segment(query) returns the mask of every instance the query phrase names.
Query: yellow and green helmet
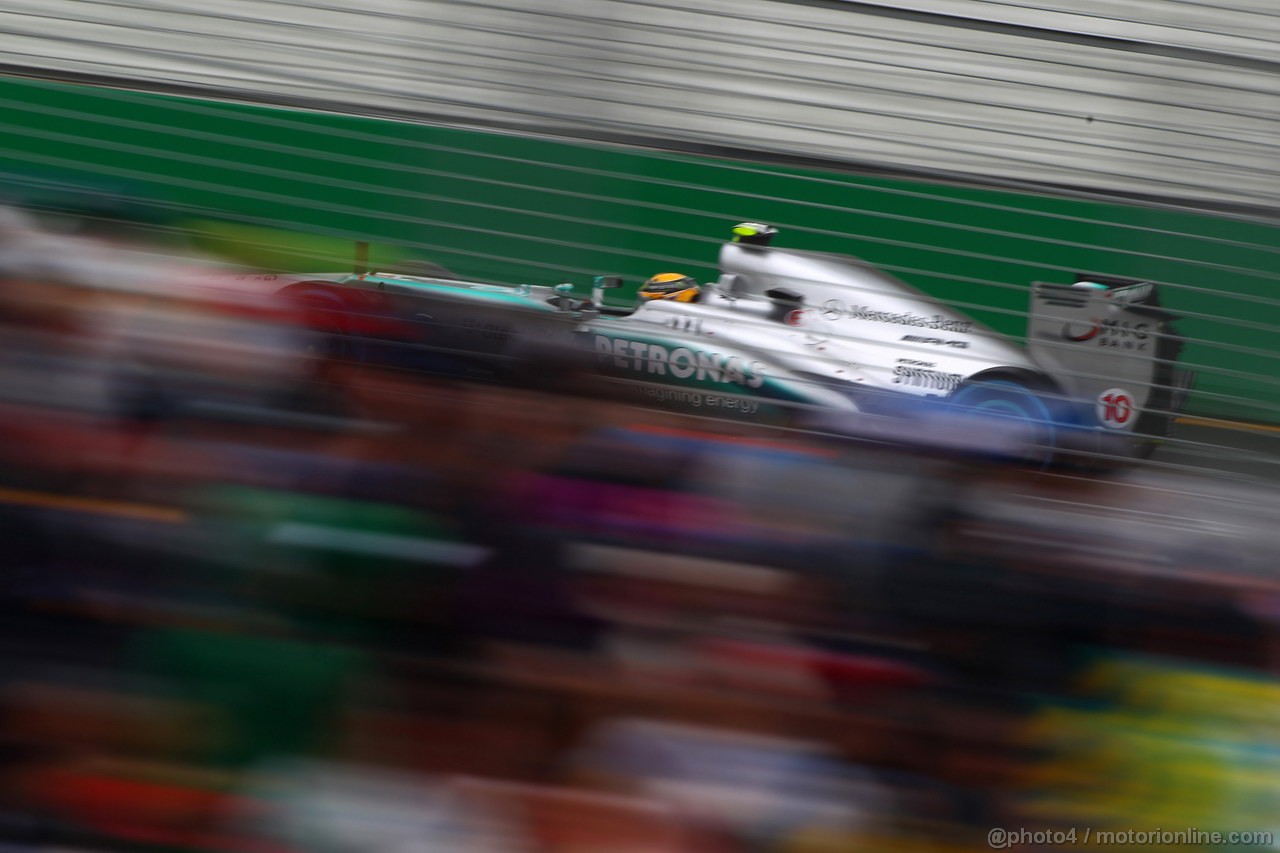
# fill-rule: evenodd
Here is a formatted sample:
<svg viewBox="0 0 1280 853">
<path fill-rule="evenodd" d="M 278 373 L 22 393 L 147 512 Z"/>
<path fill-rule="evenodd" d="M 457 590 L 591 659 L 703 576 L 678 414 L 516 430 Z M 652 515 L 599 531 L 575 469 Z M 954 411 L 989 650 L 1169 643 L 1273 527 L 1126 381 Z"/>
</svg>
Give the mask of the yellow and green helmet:
<svg viewBox="0 0 1280 853">
<path fill-rule="evenodd" d="M 696 280 L 689 276 L 681 273 L 668 272 L 657 274 L 649 278 L 640 288 L 639 295 L 642 300 L 656 300 L 663 299 L 684 302 L 690 302 L 696 299 L 700 291 L 700 286 Z"/>
</svg>

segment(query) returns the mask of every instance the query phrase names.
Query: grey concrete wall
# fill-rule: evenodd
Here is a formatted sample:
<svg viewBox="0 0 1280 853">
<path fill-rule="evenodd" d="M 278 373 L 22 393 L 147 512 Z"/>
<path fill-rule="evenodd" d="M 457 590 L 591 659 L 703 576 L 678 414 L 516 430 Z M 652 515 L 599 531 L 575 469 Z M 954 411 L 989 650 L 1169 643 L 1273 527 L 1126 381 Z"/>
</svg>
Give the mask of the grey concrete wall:
<svg viewBox="0 0 1280 853">
<path fill-rule="evenodd" d="M 1023 181 L 1271 207 L 1279 196 L 1280 22 L 1272 0 L 1008 0 L 896 0 L 892 2 L 746 0 L 365 0 L 355 5 L 324 0 L 114 0 L 9 0 L 0 12 L 0 62 L 48 71 L 129 78 L 144 84 L 199 85 L 254 96 L 316 98 L 360 109 L 418 111 L 441 119 L 649 137 Z"/>
</svg>

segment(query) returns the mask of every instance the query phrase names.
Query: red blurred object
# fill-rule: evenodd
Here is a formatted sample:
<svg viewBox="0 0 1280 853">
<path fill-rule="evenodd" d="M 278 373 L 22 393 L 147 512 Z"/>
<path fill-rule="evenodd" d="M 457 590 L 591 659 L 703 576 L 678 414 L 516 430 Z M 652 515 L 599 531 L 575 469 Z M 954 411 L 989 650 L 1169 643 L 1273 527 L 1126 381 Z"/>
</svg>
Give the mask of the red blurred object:
<svg viewBox="0 0 1280 853">
<path fill-rule="evenodd" d="M 296 853 L 290 849 L 247 836 L 228 833 L 223 827 L 226 816 L 251 814 L 258 807 L 255 802 L 215 788 L 160 778 L 163 773 L 152 779 L 84 768 L 53 768 L 37 773 L 25 786 L 37 806 L 68 823 L 113 839 L 138 843 L 172 845 L 190 849 L 255 853 Z"/>
</svg>

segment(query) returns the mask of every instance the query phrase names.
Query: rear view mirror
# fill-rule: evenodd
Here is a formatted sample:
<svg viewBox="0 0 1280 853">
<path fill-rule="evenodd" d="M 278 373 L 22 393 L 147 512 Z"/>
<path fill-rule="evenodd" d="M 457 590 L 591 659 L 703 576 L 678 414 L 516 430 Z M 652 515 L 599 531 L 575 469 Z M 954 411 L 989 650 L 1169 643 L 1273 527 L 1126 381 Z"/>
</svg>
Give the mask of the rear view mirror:
<svg viewBox="0 0 1280 853">
<path fill-rule="evenodd" d="M 592 302 L 598 306 L 603 304 L 606 290 L 620 288 L 623 282 L 621 276 L 596 276 L 593 281 Z"/>
<path fill-rule="evenodd" d="M 804 296 L 796 291 L 782 287 L 776 287 L 765 291 L 765 296 L 772 301 L 770 319 L 776 321 L 783 321 L 795 311 L 801 308 L 804 302 Z"/>
<path fill-rule="evenodd" d="M 556 295 L 556 304 L 559 309 L 563 311 L 567 311 L 572 310 L 573 304 L 573 285 L 569 283 L 562 283 L 557 285 L 553 289 Z"/>
<path fill-rule="evenodd" d="M 777 287 L 765 291 L 765 296 L 776 303 L 782 303 L 792 307 L 796 307 L 803 303 L 804 299 L 803 295 L 796 291 L 782 287 Z"/>
</svg>

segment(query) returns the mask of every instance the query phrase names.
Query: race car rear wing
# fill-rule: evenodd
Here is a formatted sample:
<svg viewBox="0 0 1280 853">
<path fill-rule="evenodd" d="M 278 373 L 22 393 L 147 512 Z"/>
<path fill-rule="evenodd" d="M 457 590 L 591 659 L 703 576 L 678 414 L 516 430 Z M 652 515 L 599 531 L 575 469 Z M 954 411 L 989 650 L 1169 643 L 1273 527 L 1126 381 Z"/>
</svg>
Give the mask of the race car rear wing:
<svg viewBox="0 0 1280 853">
<path fill-rule="evenodd" d="M 1035 283 L 1032 289 L 1027 339 L 1029 353 L 1039 366 L 1058 380 L 1069 398 L 1086 403 L 1092 402 L 1097 425 L 1139 437 L 1163 437 L 1169 421 L 1181 411 L 1194 375 L 1176 365 L 1184 342 L 1171 323 L 1176 317 L 1161 306 L 1157 283 L 1098 275 L 1078 275 L 1074 284 Z"/>
</svg>

